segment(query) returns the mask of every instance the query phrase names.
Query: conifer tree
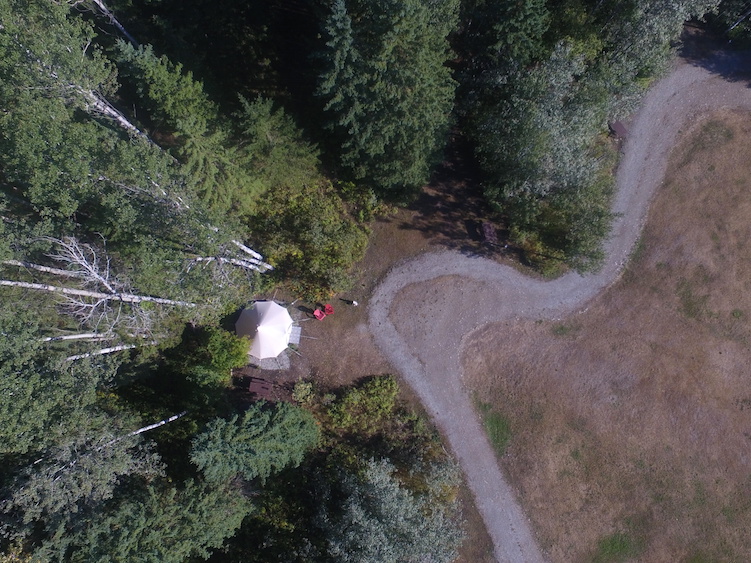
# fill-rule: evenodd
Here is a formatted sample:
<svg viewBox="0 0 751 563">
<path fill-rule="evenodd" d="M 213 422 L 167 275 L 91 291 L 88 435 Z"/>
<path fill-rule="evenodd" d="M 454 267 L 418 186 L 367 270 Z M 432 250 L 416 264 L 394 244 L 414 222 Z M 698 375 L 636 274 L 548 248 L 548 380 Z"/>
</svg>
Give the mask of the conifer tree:
<svg viewBox="0 0 751 563">
<path fill-rule="evenodd" d="M 38 559 L 48 561 L 142 561 L 146 563 L 181 563 L 193 557 L 208 558 L 214 550 L 220 548 L 226 539 L 233 535 L 251 509 L 251 504 L 241 493 L 226 486 L 209 485 L 190 481 L 179 487 L 158 480 L 132 489 L 126 498 L 113 499 L 99 514 L 88 514 L 73 523 L 65 535 L 43 542 L 34 554 Z"/>
<path fill-rule="evenodd" d="M 237 476 L 250 480 L 258 478 L 263 482 L 272 474 L 286 467 L 299 465 L 307 452 L 317 443 L 319 432 L 312 415 L 305 410 L 287 403 L 279 403 L 272 406 L 261 402 L 254 405 L 242 415 L 235 415 L 230 420 L 216 419 L 207 426 L 206 430 L 194 439 L 190 458 L 211 482 L 224 482 Z"/>
<path fill-rule="evenodd" d="M 134 423 L 134 418 L 123 413 L 109 414 L 92 407 L 82 424 L 70 430 L 61 442 L 45 449 L 37 450 L 34 461 L 24 461 L 9 485 L 5 488 L 0 510 L 13 516 L 13 535 L 31 535 L 42 528 L 51 537 L 65 534 L 74 519 L 98 509 L 106 501 L 114 496 L 116 487 L 127 477 L 138 475 L 152 477 L 161 473 L 162 467 L 151 445 L 142 443 L 140 436 L 128 436 L 118 439 L 125 431 L 126 425 Z"/>
<path fill-rule="evenodd" d="M 325 26 L 327 42 L 321 53 L 325 68 L 320 77 L 318 94 L 326 101 L 325 109 L 329 116 L 329 126 L 335 135 L 339 162 L 344 173 L 353 179 L 367 181 L 382 194 L 399 197 L 424 184 L 446 141 L 452 110 L 455 85 L 446 62 L 451 55 L 446 36 L 455 29 L 458 4 L 455 0 L 426 1 L 420 0 L 369 2 L 358 0 L 335 0 Z"/>
</svg>

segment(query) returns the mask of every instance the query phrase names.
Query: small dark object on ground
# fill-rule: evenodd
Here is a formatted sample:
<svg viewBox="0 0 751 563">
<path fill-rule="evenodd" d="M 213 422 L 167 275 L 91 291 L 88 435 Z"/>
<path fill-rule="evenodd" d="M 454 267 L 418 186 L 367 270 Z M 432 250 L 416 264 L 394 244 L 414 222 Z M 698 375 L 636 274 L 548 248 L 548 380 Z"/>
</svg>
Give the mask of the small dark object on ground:
<svg viewBox="0 0 751 563">
<path fill-rule="evenodd" d="M 260 399 L 272 399 L 273 391 L 274 384 L 261 378 L 251 377 L 249 382 L 248 391 Z"/>
<path fill-rule="evenodd" d="M 620 139 L 625 139 L 628 135 L 628 130 L 624 124 L 620 121 L 609 122 L 608 126 L 611 134 L 616 137 Z"/>
<path fill-rule="evenodd" d="M 482 242 L 484 238 L 481 232 L 481 227 L 482 223 L 478 221 L 470 219 L 464 220 L 464 225 L 468 235 L 472 241 L 477 241 Z"/>
<path fill-rule="evenodd" d="M 498 245 L 497 233 L 494 225 L 487 222 L 482 222 L 482 229 L 483 241 L 491 245 L 496 246 Z"/>
</svg>

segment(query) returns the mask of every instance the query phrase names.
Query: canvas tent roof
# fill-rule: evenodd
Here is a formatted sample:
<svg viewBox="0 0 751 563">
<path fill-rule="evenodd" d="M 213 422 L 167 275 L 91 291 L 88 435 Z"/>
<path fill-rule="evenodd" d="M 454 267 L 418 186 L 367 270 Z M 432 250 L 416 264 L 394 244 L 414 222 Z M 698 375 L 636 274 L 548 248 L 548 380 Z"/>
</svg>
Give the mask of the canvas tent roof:
<svg viewBox="0 0 751 563">
<path fill-rule="evenodd" d="M 288 347 L 293 322 L 288 310 L 272 301 L 257 301 L 250 307 L 243 310 L 236 323 L 236 333 L 240 336 L 249 336 L 252 340 L 250 354 L 259 359 L 274 358 Z"/>
</svg>

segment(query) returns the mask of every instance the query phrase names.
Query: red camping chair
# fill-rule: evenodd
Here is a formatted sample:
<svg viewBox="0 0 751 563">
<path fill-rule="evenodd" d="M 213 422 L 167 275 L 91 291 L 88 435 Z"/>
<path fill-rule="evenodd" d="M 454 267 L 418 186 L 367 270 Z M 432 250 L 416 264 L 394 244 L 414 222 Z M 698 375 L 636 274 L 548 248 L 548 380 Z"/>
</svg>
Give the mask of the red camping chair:
<svg viewBox="0 0 751 563">
<path fill-rule="evenodd" d="M 334 313 L 334 309 L 333 308 L 330 304 L 326 304 L 324 307 L 324 311 L 325 315 L 331 315 Z"/>
<path fill-rule="evenodd" d="M 316 309 L 313 313 L 314 317 L 320 321 L 321 321 L 326 317 L 326 313 L 320 309 Z"/>
</svg>

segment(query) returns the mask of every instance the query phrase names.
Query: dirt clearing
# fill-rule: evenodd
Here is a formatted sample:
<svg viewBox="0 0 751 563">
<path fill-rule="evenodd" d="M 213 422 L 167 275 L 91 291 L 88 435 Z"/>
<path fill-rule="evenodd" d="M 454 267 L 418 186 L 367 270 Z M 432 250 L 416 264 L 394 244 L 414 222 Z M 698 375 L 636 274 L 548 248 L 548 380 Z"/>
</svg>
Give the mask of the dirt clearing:
<svg viewBox="0 0 751 563">
<path fill-rule="evenodd" d="M 693 124 L 673 153 L 664 185 L 657 194 L 635 256 L 622 279 L 590 304 L 586 312 L 558 321 L 513 321 L 487 326 L 464 349 L 465 383 L 509 421 L 513 437 L 501 462 L 532 521 L 545 552 L 554 561 L 751 561 L 751 313 L 751 114 L 724 111 Z"/>
</svg>

